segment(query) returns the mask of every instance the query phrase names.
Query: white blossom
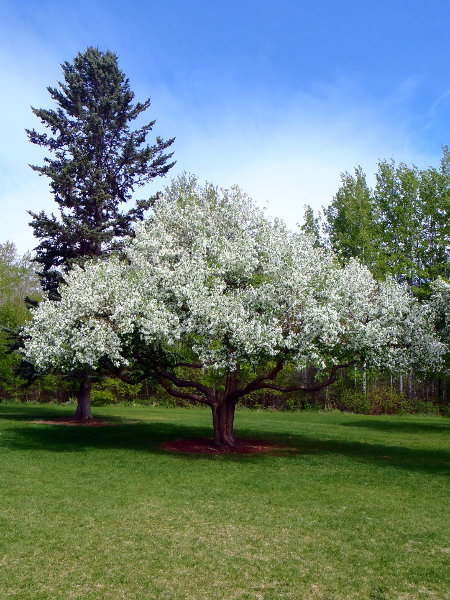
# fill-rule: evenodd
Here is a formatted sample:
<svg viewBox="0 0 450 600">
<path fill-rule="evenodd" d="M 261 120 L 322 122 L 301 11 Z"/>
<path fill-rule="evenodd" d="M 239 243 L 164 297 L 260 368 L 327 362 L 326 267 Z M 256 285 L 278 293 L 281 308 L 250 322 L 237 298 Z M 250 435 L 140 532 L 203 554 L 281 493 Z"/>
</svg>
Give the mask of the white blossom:
<svg viewBox="0 0 450 600">
<path fill-rule="evenodd" d="M 171 348 L 181 344 L 190 349 L 199 362 L 214 369 L 233 368 L 238 364 L 257 364 L 262 356 L 268 359 L 287 356 L 300 365 L 310 360 L 320 368 L 352 360 L 363 360 L 380 368 L 405 369 L 415 365 L 440 368 L 446 347 L 433 332 L 433 306 L 419 305 L 406 289 L 392 281 L 377 282 L 366 268 L 354 260 L 342 269 L 332 254 L 314 246 L 308 236 L 290 232 L 280 221 L 271 222 L 238 188 L 219 190 L 210 185 L 200 188 L 193 179 L 184 178 L 173 184 L 157 202 L 151 219 L 138 225 L 133 239 L 125 247 L 126 260 L 111 258 L 89 262 L 69 272 L 59 302 L 43 301 L 35 311 L 33 320 L 27 328 L 26 356 L 42 369 L 74 370 L 82 367 L 97 368 L 99 361 L 106 358 L 118 365 L 126 363 L 124 351 L 129 334 L 137 334 L 145 344 Z"/>
</svg>

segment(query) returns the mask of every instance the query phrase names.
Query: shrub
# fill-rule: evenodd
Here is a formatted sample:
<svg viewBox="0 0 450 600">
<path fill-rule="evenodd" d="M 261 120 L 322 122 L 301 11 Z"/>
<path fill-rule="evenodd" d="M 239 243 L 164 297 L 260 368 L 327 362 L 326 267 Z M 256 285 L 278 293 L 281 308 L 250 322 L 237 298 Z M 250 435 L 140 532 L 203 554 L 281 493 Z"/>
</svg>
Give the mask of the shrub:
<svg viewBox="0 0 450 600">
<path fill-rule="evenodd" d="M 406 405 L 404 413 L 405 412 L 416 414 L 439 414 L 439 406 L 436 405 L 429 401 L 422 400 L 417 398 L 410 401 L 406 401 L 404 404 Z"/>
<path fill-rule="evenodd" d="M 374 415 L 385 414 L 396 414 L 404 412 L 405 402 L 407 405 L 406 397 L 403 395 L 389 388 L 380 386 L 370 391 L 367 398 L 370 414 Z"/>
<path fill-rule="evenodd" d="M 371 410 L 368 401 L 367 397 L 361 392 L 357 392 L 353 390 L 349 389 L 344 389 L 337 398 L 334 398 L 334 403 L 339 410 L 344 410 L 353 412 L 361 414 L 370 414 Z"/>
<path fill-rule="evenodd" d="M 110 378 L 106 378 L 96 383 L 92 386 L 91 397 L 91 402 L 93 406 L 100 406 L 113 403 L 125 403 L 134 401 L 139 395 L 142 389 L 142 384 L 131 385 L 117 379 Z"/>
</svg>

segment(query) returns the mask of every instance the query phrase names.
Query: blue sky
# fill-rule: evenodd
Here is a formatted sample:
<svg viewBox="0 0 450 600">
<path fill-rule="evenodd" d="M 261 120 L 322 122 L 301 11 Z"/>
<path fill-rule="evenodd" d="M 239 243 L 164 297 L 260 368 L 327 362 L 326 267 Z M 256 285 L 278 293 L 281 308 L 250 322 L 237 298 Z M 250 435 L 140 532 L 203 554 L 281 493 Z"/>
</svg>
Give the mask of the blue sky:
<svg viewBox="0 0 450 600">
<path fill-rule="evenodd" d="M 329 203 L 339 186 L 341 172 L 360 164 L 371 177 L 380 158 L 391 158 L 424 167 L 439 165 L 442 144 L 449 144 L 450 106 L 449 58 L 450 4 L 449 0 L 380 0 L 374 4 L 360 1 L 223 0 L 73 1 L 0 0 L 0 64 L 3 86 L 0 102 L 0 207 L 0 242 L 12 238 L 22 252 L 35 246 L 26 210 L 51 212 L 54 208 L 47 181 L 32 171 L 27 164 L 42 162 L 43 152 L 28 142 L 23 129 L 40 126 L 29 107 L 51 107 L 46 87 L 61 78 L 60 64 L 91 45 L 116 52 L 138 100 L 150 96 L 153 102 L 147 118 L 157 120 L 154 133 L 165 138 L 175 137 L 175 173 L 185 170 L 223 187 L 237 183 L 273 216 L 282 217 L 292 228 L 301 220 L 307 202 L 317 209 Z M 147 190 L 149 194 L 164 187 L 166 181 L 158 180 Z"/>
</svg>

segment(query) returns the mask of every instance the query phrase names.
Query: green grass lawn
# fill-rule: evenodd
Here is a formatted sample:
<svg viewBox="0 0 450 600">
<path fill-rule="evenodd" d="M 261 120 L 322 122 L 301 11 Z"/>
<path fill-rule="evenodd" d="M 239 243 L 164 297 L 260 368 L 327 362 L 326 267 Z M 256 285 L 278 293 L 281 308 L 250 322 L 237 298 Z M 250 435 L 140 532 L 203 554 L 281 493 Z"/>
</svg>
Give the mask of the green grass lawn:
<svg viewBox="0 0 450 600">
<path fill-rule="evenodd" d="M 446 435 L 450 423 L 441 417 L 377 417 L 332 413 L 280 413 L 237 411 L 237 435 L 284 444 L 290 449 L 278 455 L 184 455 L 167 453 L 158 448 L 164 440 L 210 436 L 210 413 L 202 409 L 176 409 L 133 407 L 107 407 L 95 409 L 95 416 L 120 422 L 114 427 L 71 427 L 32 423 L 33 419 L 70 413 L 73 408 L 0 404 L 0 599 L 57 600 L 100 600 L 411 600 L 448 598 L 448 513 L 446 472 L 450 463 Z"/>
</svg>

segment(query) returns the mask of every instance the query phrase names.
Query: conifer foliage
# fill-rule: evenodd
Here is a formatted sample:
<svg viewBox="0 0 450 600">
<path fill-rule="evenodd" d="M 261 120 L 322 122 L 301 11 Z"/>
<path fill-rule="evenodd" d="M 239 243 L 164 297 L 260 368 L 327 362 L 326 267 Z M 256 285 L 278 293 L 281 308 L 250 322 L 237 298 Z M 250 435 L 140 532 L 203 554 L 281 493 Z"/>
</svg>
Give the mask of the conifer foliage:
<svg viewBox="0 0 450 600">
<path fill-rule="evenodd" d="M 130 201 L 134 190 L 156 177 L 165 175 L 175 163 L 170 161 L 173 153 L 165 153 L 175 139 L 164 140 L 158 136 L 151 146 L 145 140 L 155 124 L 154 120 L 134 130 L 130 126 L 150 105 L 150 99 L 133 104 L 134 95 L 123 72 L 119 69 L 117 55 L 110 51 L 103 52 L 90 46 L 85 52 L 77 54 L 72 63 L 64 62 L 62 66 L 64 80 L 55 87 L 47 88 L 57 108 L 32 110 L 49 132 L 41 134 L 35 130 L 27 130 L 30 141 L 49 150 L 52 157 L 46 157 L 42 166 L 31 166 L 34 170 L 50 179 L 50 186 L 61 215 L 30 212 L 35 236 L 39 239 L 36 260 L 41 266 L 40 276 L 43 289 L 54 298 L 58 297 L 57 288 L 67 269 L 87 258 L 107 254 L 120 247 L 124 237 L 132 235 L 134 222 L 142 220 L 144 213 L 152 204 L 152 199 L 136 201 L 134 207 L 121 211 L 121 205 Z"/>
</svg>

